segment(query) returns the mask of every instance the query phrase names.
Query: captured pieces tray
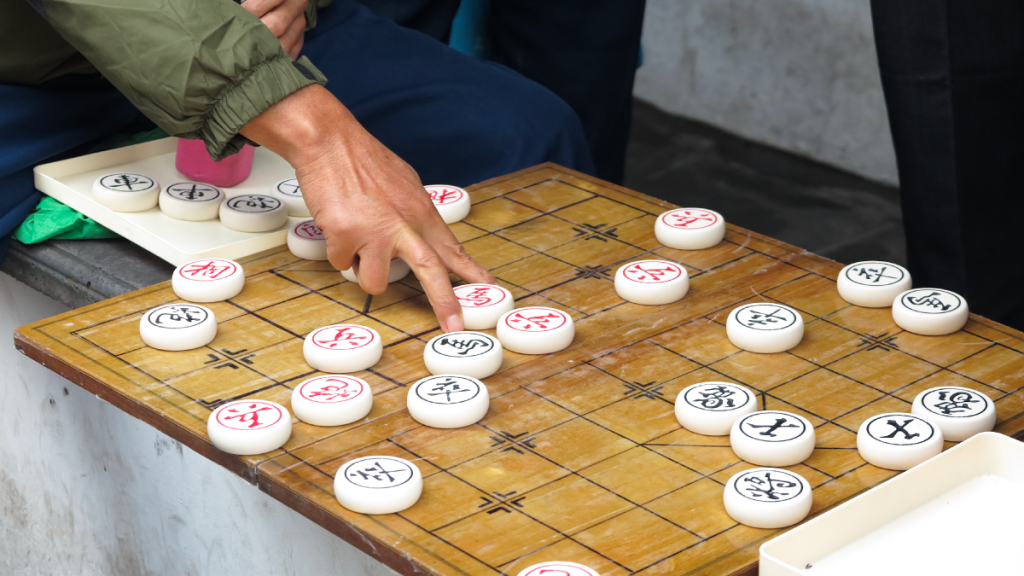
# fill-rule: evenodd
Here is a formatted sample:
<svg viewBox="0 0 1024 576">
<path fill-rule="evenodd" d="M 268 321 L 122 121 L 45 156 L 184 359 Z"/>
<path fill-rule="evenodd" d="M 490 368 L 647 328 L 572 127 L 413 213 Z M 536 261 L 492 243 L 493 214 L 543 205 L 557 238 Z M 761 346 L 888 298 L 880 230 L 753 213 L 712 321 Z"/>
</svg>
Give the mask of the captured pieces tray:
<svg viewBox="0 0 1024 576">
<path fill-rule="evenodd" d="M 933 576 L 975 574 L 1019 574 L 1024 568 L 1024 549 L 1020 545 L 1020 519 L 1024 514 L 1024 443 L 997 433 L 983 433 L 777 538 L 761 546 L 760 576 L 836 576 L 928 574 Z"/>
<path fill-rule="evenodd" d="M 177 266 L 194 259 L 213 257 L 236 259 L 285 244 L 288 228 L 303 219 L 290 216 L 289 224 L 271 232 L 259 233 L 238 232 L 225 227 L 217 220 L 190 222 L 170 218 L 156 208 L 136 213 L 114 212 L 93 200 L 92 185 L 97 177 L 114 172 L 140 173 L 155 178 L 162 187 L 188 179 L 175 169 L 176 137 L 154 141 L 36 166 L 35 171 L 35 188 L 80 212 L 170 263 Z M 251 176 L 238 185 L 223 189 L 228 198 L 242 194 L 270 194 L 273 186 L 282 180 L 294 177 L 294 170 L 283 158 L 263 148 L 256 148 Z"/>
</svg>

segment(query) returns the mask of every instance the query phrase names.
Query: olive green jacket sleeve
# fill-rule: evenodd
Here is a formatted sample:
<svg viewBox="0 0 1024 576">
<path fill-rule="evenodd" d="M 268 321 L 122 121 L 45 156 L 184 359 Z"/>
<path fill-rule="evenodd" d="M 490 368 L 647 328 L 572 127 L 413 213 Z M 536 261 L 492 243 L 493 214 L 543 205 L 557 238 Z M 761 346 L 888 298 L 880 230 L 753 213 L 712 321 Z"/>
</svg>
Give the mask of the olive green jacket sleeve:
<svg viewBox="0 0 1024 576">
<path fill-rule="evenodd" d="M 173 136 L 204 139 L 211 156 L 218 159 L 238 151 L 246 140 L 237 133 L 242 127 L 271 106 L 302 87 L 327 81 L 305 57 L 294 63 L 271 32 L 260 20 L 232 0 L 42 0 L 46 18 L 62 37 L 78 50 L 145 115 Z"/>
<path fill-rule="evenodd" d="M 307 7 L 305 13 L 307 27 L 306 25 L 307 30 L 314 28 L 317 24 L 318 10 L 329 5 L 334 0 L 308 0 Z"/>
</svg>

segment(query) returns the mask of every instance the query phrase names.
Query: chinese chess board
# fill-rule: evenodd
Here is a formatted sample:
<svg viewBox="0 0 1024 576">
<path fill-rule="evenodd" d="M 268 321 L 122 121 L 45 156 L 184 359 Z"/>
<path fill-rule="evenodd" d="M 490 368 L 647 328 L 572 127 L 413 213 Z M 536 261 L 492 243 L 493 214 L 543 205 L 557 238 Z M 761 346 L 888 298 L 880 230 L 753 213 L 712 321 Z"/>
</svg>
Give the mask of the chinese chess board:
<svg viewBox="0 0 1024 576">
<path fill-rule="evenodd" d="M 556 306 L 575 317 L 577 333 L 573 346 L 553 355 L 529 356 L 506 352 L 501 372 L 485 380 L 492 398 L 489 413 L 479 424 L 456 430 L 430 429 L 412 420 L 404 406 L 408 385 L 428 375 L 422 360 L 424 345 L 439 332 L 426 298 L 412 275 L 372 299 L 324 262 L 301 261 L 282 246 L 241 260 L 248 278 L 244 292 L 230 301 L 210 305 L 220 322 L 218 336 L 208 347 L 186 352 L 162 352 L 143 346 L 138 329 L 139 316 L 150 307 L 177 301 L 167 282 L 23 327 L 15 334 L 16 344 L 27 355 L 224 466 L 402 574 L 512 575 L 536 561 L 567 560 L 588 565 L 605 575 L 755 574 L 759 545 L 781 532 L 739 526 L 722 506 L 723 485 L 731 475 L 748 468 L 728 447 L 728 437 L 703 437 L 681 429 L 674 416 L 673 399 L 686 385 L 711 380 L 737 381 L 758 392 L 763 407 L 799 413 L 816 426 L 817 448 L 805 463 L 791 467 L 814 486 L 813 516 L 895 475 L 863 462 L 856 449 L 856 429 L 865 418 L 885 411 L 908 411 L 916 393 L 938 385 L 967 386 L 995 400 L 999 431 L 1013 436 L 1024 431 L 1024 334 L 974 315 L 964 330 L 945 337 L 916 336 L 894 326 L 890 310 L 849 306 L 836 291 L 837 263 L 731 225 L 723 243 L 707 250 L 681 251 L 661 247 L 653 235 L 655 217 L 673 205 L 548 164 L 472 186 L 473 212 L 451 228 L 467 250 L 514 294 L 518 306 Z M 356 374 L 372 385 L 375 403 L 367 421 L 326 429 L 297 422 L 285 448 L 262 456 L 236 457 L 215 450 L 206 437 L 206 417 L 223 401 L 246 398 L 272 400 L 288 406 L 293 386 L 316 374 L 302 359 L 302 338 L 316 327 L 343 322 L 370 325 L 385 339 L 384 357 L 373 369 Z M 395 455 L 414 461 L 424 476 L 424 495 L 414 507 L 395 515 L 367 516 L 346 511 L 333 497 L 333 475 L 343 463 L 364 455 Z M 737 350 L 727 339 L 724 322 L 734 306 L 760 301 L 783 303 L 801 311 L 807 328 L 802 344 L 787 353 L 760 355 Z M 691 274 L 691 290 L 683 300 L 667 306 L 639 306 L 618 298 L 611 281 L 619 264 L 644 257 L 682 262 Z"/>
</svg>

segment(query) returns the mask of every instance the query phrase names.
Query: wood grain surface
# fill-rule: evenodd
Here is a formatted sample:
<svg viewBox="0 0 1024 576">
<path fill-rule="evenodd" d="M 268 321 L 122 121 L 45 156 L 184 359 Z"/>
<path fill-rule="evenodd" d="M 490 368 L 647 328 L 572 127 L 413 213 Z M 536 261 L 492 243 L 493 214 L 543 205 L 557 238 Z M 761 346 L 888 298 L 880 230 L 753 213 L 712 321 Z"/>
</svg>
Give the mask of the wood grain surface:
<svg viewBox="0 0 1024 576">
<path fill-rule="evenodd" d="M 711 380 L 737 381 L 759 392 L 763 407 L 799 413 L 816 426 L 817 448 L 805 463 L 791 467 L 814 486 L 813 516 L 878 484 L 896 473 L 864 463 L 855 449 L 856 429 L 867 416 L 890 411 L 908 411 L 916 393 L 938 385 L 966 386 L 988 395 L 997 406 L 999 432 L 1017 436 L 1024 428 L 1024 334 L 974 315 L 964 330 L 939 338 L 901 332 L 888 310 L 849 306 L 836 292 L 837 263 L 731 225 L 722 244 L 705 250 L 683 251 L 662 247 L 652 234 L 656 215 L 674 206 L 548 163 L 474 186 L 471 216 L 451 227 L 466 249 L 513 293 L 518 306 L 541 305 L 563 309 L 575 318 L 577 334 L 572 347 L 555 354 L 531 357 L 506 351 L 502 371 L 485 381 L 491 394 L 491 410 L 479 424 L 456 430 L 430 429 L 411 419 L 404 405 L 408 385 L 427 375 L 422 350 L 439 329 L 420 284 L 411 276 L 372 298 L 324 262 L 302 261 L 281 247 L 242 260 L 248 280 L 241 295 L 209 306 L 219 318 L 219 336 L 207 347 L 185 352 L 162 352 L 146 347 L 139 338 L 138 321 L 148 308 L 178 301 L 167 282 L 23 327 L 14 335 L 17 348 L 33 359 L 234 472 L 402 574 L 479 575 L 512 574 L 540 560 L 567 560 L 589 565 L 605 576 L 755 574 L 759 545 L 781 532 L 739 526 L 722 506 L 723 485 L 732 474 L 751 467 L 734 456 L 726 438 L 700 436 L 682 429 L 673 415 L 674 398 L 686 385 Z M 226 455 L 208 443 L 206 418 L 220 403 L 241 398 L 266 399 L 288 406 L 293 386 L 317 373 L 302 360 L 302 337 L 319 326 L 343 322 L 363 324 L 380 332 L 386 347 L 380 363 L 357 375 L 372 384 L 375 406 L 365 421 L 330 429 L 295 421 L 292 437 L 282 450 L 249 458 Z M 420 502 L 400 514 L 369 516 L 348 512 L 333 498 L 333 476 L 342 463 L 363 455 L 394 455 L 413 460 L 423 473 L 425 488 Z M 764 355 L 740 351 L 727 340 L 724 322 L 732 308 L 751 302 L 779 302 L 800 310 L 807 325 L 803 342 L 788 353 Z M 666 306 L 639 306 L 619 299 L 611 282 L 618 265 L 638 258 L 663 258 L 685 264 L 691 276 L 691 291 L 682 301 Z"/>
</svg>

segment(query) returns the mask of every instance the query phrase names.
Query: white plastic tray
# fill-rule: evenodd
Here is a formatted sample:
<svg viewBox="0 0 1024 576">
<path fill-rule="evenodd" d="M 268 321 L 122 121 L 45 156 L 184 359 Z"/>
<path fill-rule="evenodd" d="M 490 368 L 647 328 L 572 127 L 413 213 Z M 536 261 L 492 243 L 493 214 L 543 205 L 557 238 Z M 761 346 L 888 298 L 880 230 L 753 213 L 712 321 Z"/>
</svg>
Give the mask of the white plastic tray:
<svg viewBox="0 0 1024 576">
<path fill-rule="evenodd" d="M 288 228 L 303 219 L 291 217 L 287 225 L 277 230 L 264 233 L 237 232 L 224 227 L 219 221 L 187 222 L 168 217 L 157 208 L 138 213 L 121 213 L 113 211 L 93 201 L 91 188 L 94 180 L 104 174 L 121 171 L 145 174 L 155 178 L 162 187 L 187 179 L 176 170 L 174 165 L 177 137 L 159 140 L 37 166 L 34 171 L 37 189 L 92 218 L 101 224 L 174 265 L 203 257 L 239 258 L 284 244 Z M 251 176 L 237 186 L 223 189 L 228 197 L 244 194 L 270 194 L 272 187 L 281 180 L 294 177 L 294 171 L 284 159 L 263 148 L 256 148 Z"/>
<path fill-rule="evenodd" d="M 978 435 L 818 517 L 760 546 L 760 576 L 800 576 L 978 575 L 1024 574 L 1024 444 L 1001 434 L 991 432 Z"/>
</svg>

